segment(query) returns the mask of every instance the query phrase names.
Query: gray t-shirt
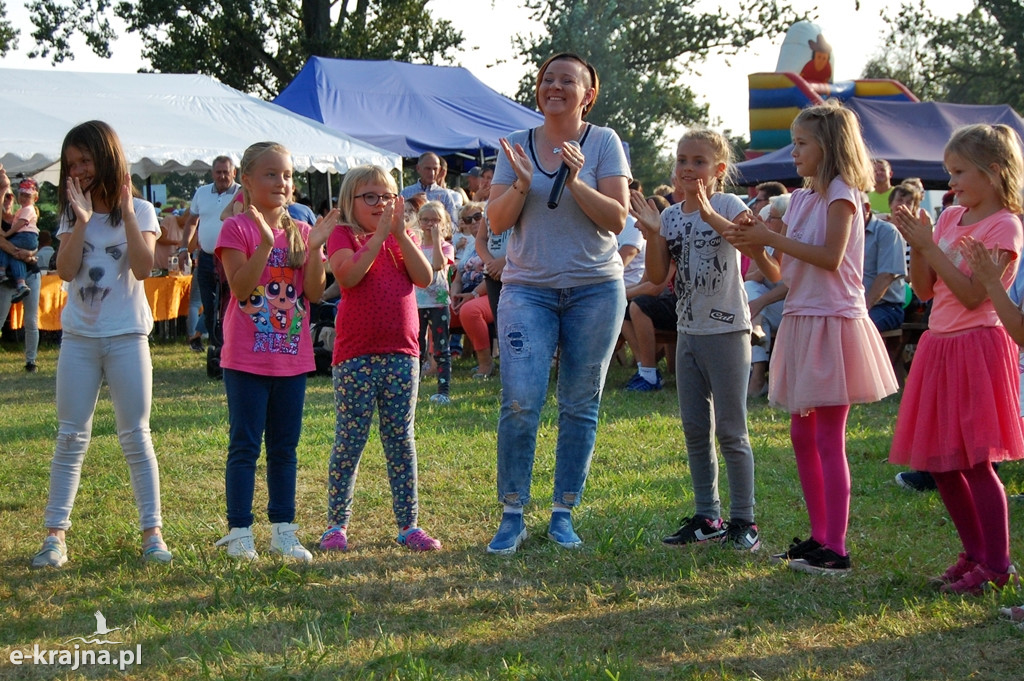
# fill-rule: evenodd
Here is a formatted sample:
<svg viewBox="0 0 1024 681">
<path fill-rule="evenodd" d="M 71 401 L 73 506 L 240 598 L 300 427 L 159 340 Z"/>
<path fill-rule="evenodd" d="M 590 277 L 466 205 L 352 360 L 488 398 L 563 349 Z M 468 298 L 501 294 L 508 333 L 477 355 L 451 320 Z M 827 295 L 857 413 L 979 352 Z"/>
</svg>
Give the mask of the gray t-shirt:
<svg viewBox="0 0 1024 681">
<path fill-rule="evenodd" d="M 748 302 L 740 269 L 741 254 L 720 234 L 702 219 L 699 212 L 683 213 L 683 202 L 671 206 L 661 214 L 661 235 L 666 237 L 669 253 L 678 267 L 674 283 L 677 300 L 677 328 L 679 332 L 697 335 L 706 335 L 751 329 Z M 737 195 L 716 192 L 709 200 L 715 212 L 731 221 L 748 209 Z"/>
<path fill-rule="evenodd" d="M 503 284 L 520 284 L 552 288 L 566 288 L 601 283 L 623 278 L 623 269 L 615 233 L 599 228 L 581 210 L 568 190 L 564 192 L 557 208 L 549 209 L 547 204 L 555 173 L 548 174 L 541 169 L 533 144 L 533 130 L 516 132 L 508 136 L 510 145 L 521 144 L 535 166 L 530 189 L 517 223 L 512 227 L 507 249 L 507 263 L 502 275 Z M 595 189 L 599 179 L 616 176 L 630 177 L 630 173 L 621 141 L 612 129 L 589 125 L 581 144 L 585 160 L 578 179 Z M 504 156 L 499 154 L 493 185 L 511 185 L 517 176 Z"/>
</svg>

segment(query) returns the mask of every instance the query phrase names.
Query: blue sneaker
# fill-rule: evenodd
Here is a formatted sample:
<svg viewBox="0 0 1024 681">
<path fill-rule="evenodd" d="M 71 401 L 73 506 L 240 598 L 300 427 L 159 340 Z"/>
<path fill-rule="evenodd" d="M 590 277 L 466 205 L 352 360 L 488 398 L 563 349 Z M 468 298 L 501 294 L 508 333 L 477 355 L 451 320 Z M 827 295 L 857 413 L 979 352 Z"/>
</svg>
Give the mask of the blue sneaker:
<svg viewBox="0 0 1024 681">
<path fill-rule="evenodd" d="M 579 548 L 583 545 L 583 541 L 575 532 L 572 525 L 571 514 L 567 512 L 556 512 L 551 514 L 547 537 L 564 548 L 571 549 Z"/>
<path fill-rule="evenodd" d="M 656 382 L 652 384 L 642 377 L 638 372 L 625 387 L 625 390 L 630 391 L 645 392 L 662 390 L 663 384 L 662 376 L 660 370 L 656 370 Z"/>
<path fill-rule="evenodd" d="M 488 553 L 500 555 L 509 555 L 514 554 L 527 537 L 527 531 L 522 513 L 514 513 L 504 512 L 502 516 L 501 522 L 495 535 L 486 549 Z"/>
</svg>

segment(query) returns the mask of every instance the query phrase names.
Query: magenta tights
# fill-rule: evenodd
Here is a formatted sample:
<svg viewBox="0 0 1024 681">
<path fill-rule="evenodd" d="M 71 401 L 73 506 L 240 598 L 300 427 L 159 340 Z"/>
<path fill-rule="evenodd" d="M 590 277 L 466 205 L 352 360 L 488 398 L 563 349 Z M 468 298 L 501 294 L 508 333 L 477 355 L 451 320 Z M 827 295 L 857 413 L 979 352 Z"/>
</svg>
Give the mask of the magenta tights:
<svg viewBox="0 0 1024 681">
<path fill-rule="evenodd" d="M 847 555 L 845 540 L 848 522 L 851 491 L 850 475 L 845 449 L 845 431 L 850 405 L 819 407 L 806 416 L 792 413 L 790 432 L 799 476 L 809 515 L 812 538 L 841 555 Z"/>
<path fill-rule="evenodd" d="M 967 556 L 996 572 L 1005 573 L 1010 566 L 1008 516 L 1007 501 L 1004 488 L 991 464 L 986 462 L 970 469 L 939 473 L 933 473 L 938 490 L 958 533 Z"/>
</svg>

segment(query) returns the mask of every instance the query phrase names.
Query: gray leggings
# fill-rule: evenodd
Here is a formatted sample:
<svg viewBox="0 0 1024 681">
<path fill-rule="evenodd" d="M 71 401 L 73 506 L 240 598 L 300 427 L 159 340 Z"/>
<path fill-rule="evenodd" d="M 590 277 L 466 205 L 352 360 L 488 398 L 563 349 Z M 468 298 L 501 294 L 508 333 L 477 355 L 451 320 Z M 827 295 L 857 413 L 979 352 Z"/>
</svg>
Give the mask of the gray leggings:
<svg viewBox="0 0 1024 681">
<path fill-rule="evenodd" d="M 91 438 L 92 422 L 102 381 L 106 378 L 114 408 L 118 437 L 130 470 L 130 476 L 139 516 L 140 530 L 162 526 L 160 498 L 159 472 L 150 433 L 149 422 L 152 394 L 152 366 L 147 336 L 143 334 L 128 334 L 105 338 L 89 338 L 64 332 L 56 373 L 56 398 L 58 430 L 55 452 L 51 463 L 49 499 L 45 512 L 46 528 L 68 530 L 71 526 L 70 516 L 79 485 L 82 465 Z"/>
<path fill-rule="evenodd" d="M 749 330 L 731 333 L 704 335 L 678 334 L 676 356 L 677 392 L 696 504 L 696 513 L 714 519 L 719 518 L 721 513 L 718 486 L 718 462 L 714 444 L 716 437 L 725 462 L 730 494 L 730 519 L 754 521 L 754 462 L 747 429 L 746 392 L 751 350 Z"/>
</svg>

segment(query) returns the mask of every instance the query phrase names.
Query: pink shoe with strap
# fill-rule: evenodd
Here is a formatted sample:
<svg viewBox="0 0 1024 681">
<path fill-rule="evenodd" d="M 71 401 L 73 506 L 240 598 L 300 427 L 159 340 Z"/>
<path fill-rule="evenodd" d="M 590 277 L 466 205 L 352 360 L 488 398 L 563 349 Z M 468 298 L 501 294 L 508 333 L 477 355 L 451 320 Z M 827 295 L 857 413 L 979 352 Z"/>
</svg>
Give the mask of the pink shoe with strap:
<svg viewBox="0 0 1024 681">
<path fill-rule="evenodd" d="M 412 529 L 399 534 L 396 540 L 399 544 L 405 546 L 411 550 L 416 551 L 432 551 L 439 550 L 442 546 L 440 541 L 429 536 L 426 532 L 419 528 L 412 528 Z"/>
</svg>

